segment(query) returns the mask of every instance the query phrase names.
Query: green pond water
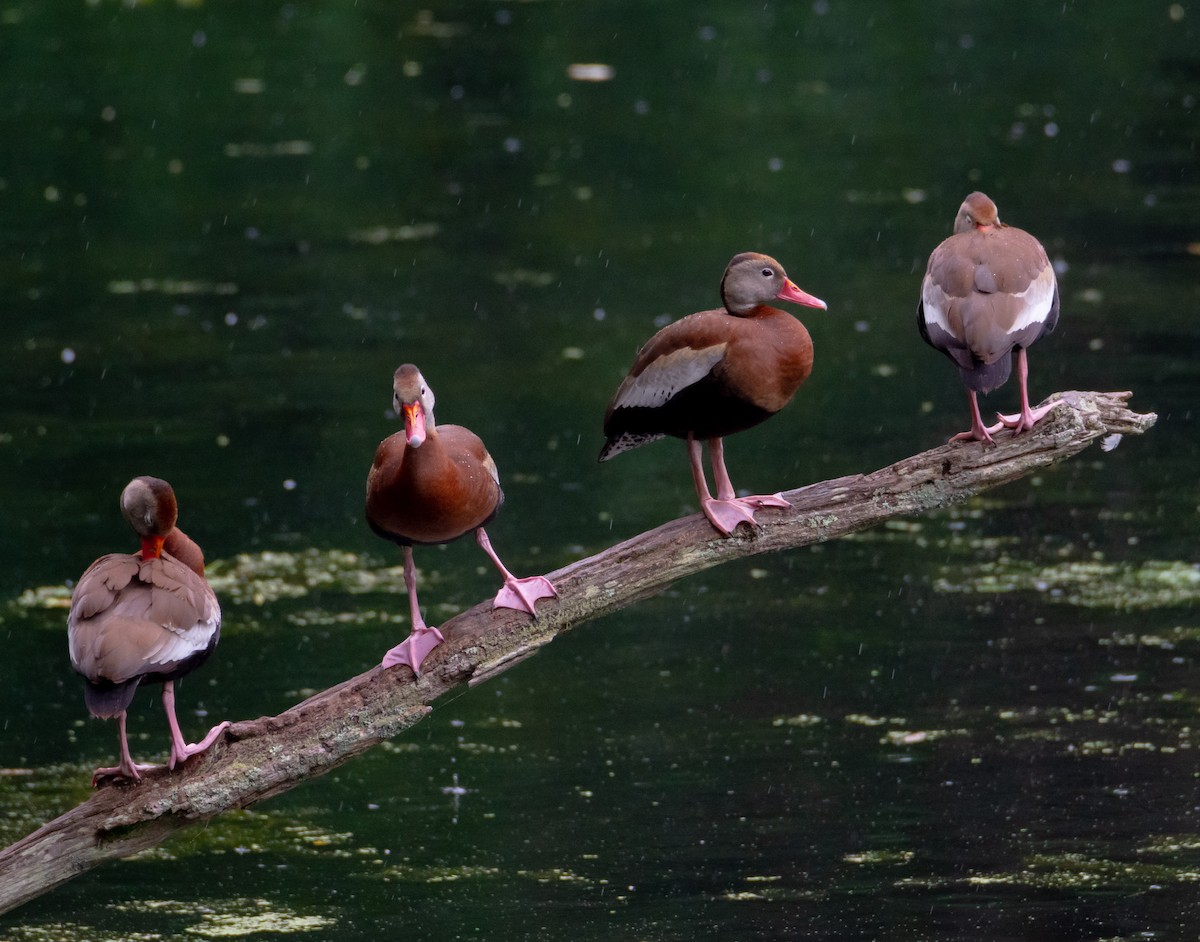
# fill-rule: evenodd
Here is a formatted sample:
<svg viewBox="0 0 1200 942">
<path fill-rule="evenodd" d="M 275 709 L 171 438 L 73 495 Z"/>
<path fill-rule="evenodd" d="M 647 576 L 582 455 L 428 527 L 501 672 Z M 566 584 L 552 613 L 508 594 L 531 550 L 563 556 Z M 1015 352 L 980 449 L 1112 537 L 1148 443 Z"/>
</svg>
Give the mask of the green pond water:
<svg viewBox="0 0 1200 942">
<path fill-rule="evenodd" d="M 375 444 L 392 431 L 391 371 L 416 361 L 438 394 L 438 418 L 477 430 L 498 462 L 509 500 L 489 534 L 519 574 L 549 571 L 696 508 L 682 444 L 668 440 L 597 466 L 602 410 L 640 343 L 667 320 L 715 305 L 721 269 L 735 251 L 768 251 L 830 310 L 801 312 L 817 346 L 814 375 L 783 414 L 727 442 L 733 482 L 757 493 L 874 469 L 938 444 L 967 425 L 966 399 L 951 364 L 920 341 L 913 317 L 923 265 L 970 189 L 985 189 L 1009 222 L 1037 234 L 1060 269 L 1062 323 L 1030 353 L 1033 399 L 1058 389 L 1133 389 L 1132 408 L 1159 414 L 1155 428 L 954 508 L 818 547 L 721 566 L 568 635 L 497 680 L 446 698 L 411 732 L 294 791 L 87 874 L 0 919 L 0 939 L 380 938 L 536 940 L 1193 940 L 1200 936 L 1200 570 L 1197 557 L 1200 361 L 1200 4 L 1185 2 L 632 2 L 282 3 L 0 0 L 0 803 L 4 845 L 88 797 L 91 769 L 114 761 L 115 727 L 88 717 L 66 655 L 65 608 L 72 583 L 98 554 L 133 548 L 116 497 L 134 474 L 165 476 L 181 497 L 181 525 L 204 546 L 226 619 L 217 656 L 179 686 L 181 721 L 193 739 L 216 720 L 265 716 L 373 665 L 408 629 L 397 551 L 362 521 L 363 486 Z M 494 593 L 496 576 L 471 541 L 418 551 L 423 601 L 434 624 Z M 162 761 L 168 741 L 156 690 L 137 695 L 129 722 L 136 756 Z M 983 404 L 1012 411 L 1012 383 Z"/>
</svg>

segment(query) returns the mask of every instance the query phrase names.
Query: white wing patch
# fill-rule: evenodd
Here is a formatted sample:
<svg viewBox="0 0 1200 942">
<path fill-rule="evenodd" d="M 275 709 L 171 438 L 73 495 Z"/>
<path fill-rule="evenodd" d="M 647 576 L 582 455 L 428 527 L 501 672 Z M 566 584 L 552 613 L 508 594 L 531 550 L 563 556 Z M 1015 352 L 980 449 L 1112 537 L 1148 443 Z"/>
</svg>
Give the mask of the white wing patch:
<svg viewBox="0 0 1200 942">
<path fill-rule="evenodd" d="M 1047 265 L 1023 293 L 1014 293 L 1013 297 L 1023 301 L 1023 307 L 1008 333 L 1017 333 L 1032 325 L 1044 323 L 1051 312 L 1056 285 L 1055 275 L 1051 266 Z"/>
<path fill-rule="evenodd" d="M 613 405 L 615 409 L 624 408 L 655 408 L 667 402 L 682 390 L 702 380 L 724 356 L 727 344 L 722 343 L 696 350 L 686 346 L 656 359 L 621 391 Z"/>
<path fill-rule="evenodd" d="M 924 318 L 927 325 L 935 325 L 939 327 L 946 333 L 953 337 L 954 333 L 951 329 L 944 304 L 947 299 L 947 294 L 928 277 L 923 282 L 922 299 Z"/>
<path fill-rule="evenodd" d="M 214 632 L 219 628 L 220 622 L 219 616 L 215 617 L 210 613 L 208 618 L 186 628 L 164 627 L 160 643 L 153 650 L 146 653 L 145 661 L 148 668 L 162 667 L 183 661 L 188 657 L 206 648 Z"/>
</svg>

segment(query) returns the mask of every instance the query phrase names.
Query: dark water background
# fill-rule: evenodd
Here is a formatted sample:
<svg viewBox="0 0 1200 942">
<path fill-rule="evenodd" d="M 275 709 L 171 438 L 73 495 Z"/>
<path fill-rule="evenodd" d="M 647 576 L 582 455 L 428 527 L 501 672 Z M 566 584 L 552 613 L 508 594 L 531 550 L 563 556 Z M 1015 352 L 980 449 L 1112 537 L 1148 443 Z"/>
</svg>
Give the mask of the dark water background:
<svg viewBox="0 0 1200 942">
<path fill-rule="evenodd" d="M 1200 935 L 1200 845 L 1196 396 L 1200 389 L 1200 53 L 1197 4 L 897 2 L 385 4 L 0 1 L 0 640 L 4 640 L 0 799 L 5 844 L 86 797 L 90 769 L 113 760 L 115 729 L 87 717 L 65 654 L 64 595 L 94 556 L 131 547 L 116 497 L 133 474 L 156 473 L 176 485 L 185 528 L 205 546 L 226 613 L 219 655 L 179 690 L 185 731 L 281 711 L 312 691 L 366 669 L 408 629 L 397 558 L 362 522 L 362 487 L 375 443 L 393 430 L 389 376 L 399 362 L 417 361 L 438 394 L 438 418 L 475 428 L 500 464 L 509 502 L 490 534 L 512 569 L 545 572 L 695 507 L 682 446 L 667 441 L 597 467 L 602 409 L 639 343 L 665 320 L 714 305 L 722 266 L 738 250 L 771 252 L 830 312 L 802 312 L 818 350 L 814 376 L 785 413 L 728 443 L 734 483 L 760 492 L 875 468 L 936 444 L 966 426 L 966 402 L 950 364 L 920 343 L 912 316 L 924 261 L 970 189 L 987 190 L 1007 221 L 1036 233 L 1061 268 L 1062 324 L 1030 357 L 1034 400 L 1055 389 L 1135 389 L 1133 407 L 1160 414 L 1153 432 L 951 510 L 805 551 L 725 566 L 565 638 L 503 678 L 444 702 L 410 734 L 292 793 L 84 877 L 4 918 L 0 935 L 13 939 L 317 938 L 999 940 L 1193 940 Z M 494 574 L 468 543 L 418 555 L 432 623 L 495 592 Z M 155 692 L 141 693 L 130 718 L 136 755 L 162 758 L 167 734 Z M 603 82 L 571 77 L 579 63 L 610 67 Z M 984 403 L 1012 410 L 1014 387 Z"/>
</svg>

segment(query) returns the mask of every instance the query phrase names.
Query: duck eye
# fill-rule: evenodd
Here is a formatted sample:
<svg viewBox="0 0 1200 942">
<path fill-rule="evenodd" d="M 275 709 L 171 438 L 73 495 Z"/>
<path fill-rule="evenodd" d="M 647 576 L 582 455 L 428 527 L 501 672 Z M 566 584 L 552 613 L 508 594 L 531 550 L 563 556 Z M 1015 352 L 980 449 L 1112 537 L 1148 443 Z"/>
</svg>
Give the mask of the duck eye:
<svg viewBox="0 0 1200 942">
<path fill-rule="evenodd" d="M 774 272 L 770 267 L 761 269 L 761 273 L 763 276 L 769 278 L 774 276 Z"/>
</svg>

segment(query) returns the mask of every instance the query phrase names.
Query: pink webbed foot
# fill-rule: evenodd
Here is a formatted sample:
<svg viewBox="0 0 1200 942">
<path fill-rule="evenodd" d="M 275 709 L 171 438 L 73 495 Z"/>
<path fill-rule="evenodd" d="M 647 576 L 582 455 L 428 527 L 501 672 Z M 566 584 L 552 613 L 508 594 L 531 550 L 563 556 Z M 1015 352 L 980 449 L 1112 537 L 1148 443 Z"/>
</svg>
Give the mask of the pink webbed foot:
<svg viewBox="0 0 1200 942">
<path fill-rule="evenodd" d="M 1036 408 L 1009 415 L 997 413 L 1000 425 L 1013 430 L 1015 436 L 1029 430 L 1059 403 L 1055 402 Z"/>
<path fill-rule="evenodd" d="M 207 751 L 224 731 L 230 727 L 231 723 L 226 720 L 209 730 L 205 738 L 198 743 L 192 744 L 185 744 L 181 749 L 173 745 L 167 767 L 172 770 L 192 756 Z"/>
<path fill-rule="evenodd" d="M 128 720 L 124 711 L 117 716 L 120 764 L 115 767 L 108 767 L 96 769 L 92 778 L 92 786 L 96 787 L 102 780 L 110 778 L 120 778 L 135 782 L 141 781 L 142 772 L 150 771 L 162 767 L 151 765 L 140 765 L 134 762 L 129 749 L 126 725 Z M 169 687 L 172 682 L 167 682 L 164 688 Z"/>
<path fill-rule="evenodd" d="M 702 510 L 713 525 L 724 535 L 730 535 L 738 525 L 744 522 L 754 526 L 758 525 L 755 516 L 757 510 L 765 508 L 788 508 L 792 505 L 778 494 L 771 495 L 756 495 L 722 500 L 710 498 L 702 501 Z"/>
<path fill-rule="evenodd" d="M 384 669 L 400 665 L 408 665 L 416 677 L 420 675 L 420 665 L 428 654 L 443 642 L 444 638 L 436 627 L 421 626 L 414 629 L 406 639 L 385 654 L 381 664 Z"/>
<path fill-rule="evenodd" d="M 135 782 L 141 781 L 142 773 L 163 767 L 158 765 L 130 763 L 131 764 L 99 768 L 94 771 L 91 783 L 93 787 L 97 787 L 102 781 L 112 778 L 124 779 Z"/>
<path fill-rule="evenodd" d="M 968 398 L 972 424 L 970 430 L 956 434 L 948 439 L 948 444 L 960 441 L 978 441 L 983 442 L 985 446 L 995 446 L 995 441 L 991 436 L 1005 426 L 1000 422 L 990 427 L 984 426 L 978 403 L 977 393 L 973 390 L 968 389 Z"/>
<path fill-rule="evenodd" d="M 536 616 L 535 606 L 537 601 L 544 598 L 557 598 L 557 593 L 550 581 L 541 575 L 519 579 L 512 577 L 508 578 L 493 600 L 493 608 L 506 608 L 527 612 L 532 616 Z"/>
<path fill-rule="evenodd" d="M 981 425 L 977 428 L 955 434 L 947 440 L 948 444 L 960 441 L 979 441 L 987 445 L 996 445 L 992 435 L 1005 427 L 1001 422 L 989 427 L 985 427 Z"/>
</svg>

